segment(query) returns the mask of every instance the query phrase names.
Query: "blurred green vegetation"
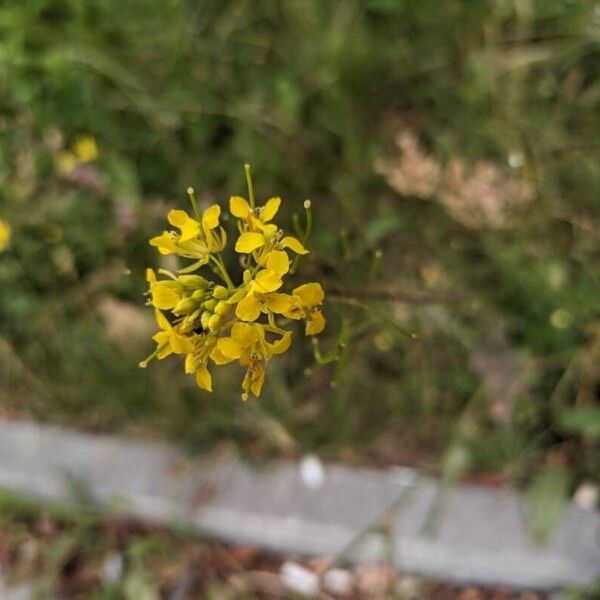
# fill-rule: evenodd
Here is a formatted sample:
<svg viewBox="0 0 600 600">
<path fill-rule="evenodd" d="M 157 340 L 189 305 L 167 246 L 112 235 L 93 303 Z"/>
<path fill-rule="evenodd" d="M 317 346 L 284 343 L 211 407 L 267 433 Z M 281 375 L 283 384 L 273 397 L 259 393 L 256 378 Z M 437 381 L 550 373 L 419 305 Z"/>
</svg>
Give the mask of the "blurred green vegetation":
<svg viewBox="0 0 600 600">
<path fill-rule="evenodd" d="M 332 457 L 415 464 L 444 471 L 450 479 L 466 471 L 495 471 L 519 483 L 543 467 L 572 482 L 600 476 L 600 244 L 600 14 L 595 1 L 536 0 L 468 1 L 334 0 L 330 1 L 168 0 L 8 0 L 0 8 L 0 216 L 14 228 L 10 248 L 0 256 L 0 386 L 3 409 L 97 429 L 138 429 L 183 440 L 194 449 L 234 440 L 250 455 L 317 450 Z M 213 396 L 199 391 L 174 360 L 140 371 L 136 364 L 150 349 L 150 310 L 143 308 L 144 268 L 159 262 L 146 240 L 164 227 L 168 207 L 185 207 L 185 189 L 193 184 L 205 202 L 226 202 L 230 194 L 244 192 L 243 163 L 252 162 L 258 197 L 283 196 L 289 224 L 307 196 L 313 200 L 315 223 L 311 256 L 301 264 L 299 278 L 322 280 L 330 298 L 325 308 L 330 322 L 320 351 L 334 350 L 342 330 L 349 341 L 337 362 L 319 366 L 308 342 L 297 336 L 294 352 L 272 364 L 263 400 L 241 404 L 236 378 L 216 380 Z M 64 157 L 83 135 L 96 139 L 98 158 L 65 170 Z"/>
</svg>

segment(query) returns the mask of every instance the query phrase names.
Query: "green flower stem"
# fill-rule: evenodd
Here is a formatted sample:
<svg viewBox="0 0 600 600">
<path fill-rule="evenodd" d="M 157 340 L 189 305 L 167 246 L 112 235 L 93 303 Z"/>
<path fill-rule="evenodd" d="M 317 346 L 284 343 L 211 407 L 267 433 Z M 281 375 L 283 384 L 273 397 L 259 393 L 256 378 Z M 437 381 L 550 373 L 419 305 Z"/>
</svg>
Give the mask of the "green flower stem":
<svg viewBox="0 0 600 600">
<path fill-rule="evenodd" d="M 249 200 L 251 208 L 254 209 L 255 207 L 255 200 L 254 191 L 251 172 L 251 166 L 246 163 L 245 166 L 245 173 L 248 190 Z"/>
<path fill-rule="evenodd" d="M 302 239 L 302 243 L 305 247 L 312 231 L 312 204 L 310 200 L 305 200 L 304 205 L 306 216 L 306 225 Z M 292 263 L 290 270 L 292 274 L 295 272 L 300 259 L 300 255 L 296 255 Z M 299 221 L 297 214 L 293 214 L 294 226 L 297 232 L 297 236 L 300 237 L 300 232 Z"/>
<path fill-rule="evenodd" d="M 309 199 L 304 202 L 304 206 L 306 215 L 306 227 L 305 232 L 303 238 L 303 244 L 306 244 L 312 232 L 312 204 Z"/>
<path fill-rule="evenodd" d="M 164 343 L 160 345 L 147 357 L 147 358 L 142 361 L 139 362 L 138 365 L 141 368 L 146 368 L 151 361 L 156 358 L 158 354 L 158 353 L 168 344 Z"/>
<path fill-rule="evenodd" d="M 199 209 L 195 195 L 194 189 L 192 187 L 188 187 L 187 192 L 189 198 L 196 218 L 200 223 L 202 220 L 202 215 Z"/>
<path fill-rule="evenodd" d="M 229 289 L 233 290 L 235 287 L 228 272 L 223 260 L 221 256 L 215 256 L 211 255 L 211 259 L 218 273 L 226 284 Z"/>
</svg>

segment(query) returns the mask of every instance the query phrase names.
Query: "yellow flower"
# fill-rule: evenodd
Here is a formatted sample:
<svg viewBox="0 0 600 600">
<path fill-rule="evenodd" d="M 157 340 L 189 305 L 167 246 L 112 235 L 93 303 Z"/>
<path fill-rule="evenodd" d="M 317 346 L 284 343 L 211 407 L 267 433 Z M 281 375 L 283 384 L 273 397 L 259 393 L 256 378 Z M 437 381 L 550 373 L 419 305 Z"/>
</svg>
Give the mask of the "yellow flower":
<svg viewBox="0 0 600 600">
<path fill-rule="evenodd" d="M 206 333 L 195 336 L 193 348 L 187 355 L 185 361 L 185 372 L 191 374 L 195 374 L 197 385 L 202 389 L 212 392 L 212 377 L 208 369 L 207 365 L 210 355 L 214 351 L 217 341 L 216 336 L 211 333 Z"/>
<path fill-rule="evenodd" d="M 73 153 L 69 151 L 63 151 L 58 154 L 55 159 L 56 168 L 63 174 L 67 175 L 71 173 L 76 167 L 78 163 L 77 157 Z"/>
<path fill-rule="evenodd" d="M 320 284 L 314 282 L 301 285 L 293 290 L 291 298 L 291 307 L 283 314 L 289 318 L 296 319 L 306 318 L 307 320 L 305 331 L 306 335 L 315 335 L 322 332 L 326 324 L 326 320 L 319 308 L 323 301 L 325 296 L 324 292 Z"/>
<path fill-rule="evenodd" d="M 98 156 L 98 148 L 95 140 L 92 136 L 86 135 L 78 137 L 72 147 L 72 150 L 65 150 L 59 153 L 55 158 L 55 163 L 57 170 L 64 174 L 68 175 L 73 172 L 78 165 L 96 160 Z"/>
<path fill-rule="evenodd" d="M 274 218 L 278 211 L 281 203 L 281 198 L 275 197 L 268 200 L 263 207 L 258 207 L 253 210 L 245 199 L 239 196 L 232 196 L 230 199 L 230 212 L 236 217 L 240 219 L 246 220 L 248 224 L 258 229 L 262 229 L 264 225 Z"/>
<path fill-rule="evenodd" d="M 258 271 L 252 279 L 248 270 L 244 273 L 245 287 L 232 297 L 230 302 L 238 302 L 235 313 L 238 318 L 244 321 L 254 321 L 259 317 L 261 312 L 283 314 L 290 309 L 291 299 L 289 295 L 275 292 L 283 285 L 282 277 L 289 271 L 289 258 L 285 252 L 276 250 L 270 253 L 266 263 L 266 268 Z"/>
<path fill-rule="evenodd" d="M 183 257 L 196 259 L 195 267 L 208 263 L 211 253 L 221 252 L 226 242 L 226 234 L 222 227 L 219 227 L 220 207 L 217 205 L 213 205 L 204 211 L 200 222 L 192 218 L 184 210 L 171 210 L 168 214 L 168 220 L 170 224 L 179 229 L 180 233 L 164 231 L 161 235 L 155 237 L 150 240 L 150 245 L 157 247 L 162 255 L 177 254 Z"/>
<path fill-rule="evenodd" d="M 184 287 L 180 282 L 173 279 L 157 281 L 156 276 L 152 270 L 148 268 L 147 273 L 147 279 L 149 283 L 151 303 L 155 308 L 162 310 L 168 310 L 172 309 L 179 303 L 183 296 Z"/>
<path fill-rule="evenodd" d="M 153 340 L 157 343 L 157 359 L 163 359 L 173 353 L 178 354 L 185 354 L 193 351 L 193 344 L 189 338 L 179 333 L 176 327 L 173 327 L 161 311 L 156 310 L 155 313 L 156 322 L 161 330 L 153 336 Z"/>
<path fill-rule="evenodd" d="M 219 338 L 212 356 L 217 364 L 224 364 L 238 359 L 240 364 L 248 368 L 242 386 L 244 391 L 258 397 L 261 391 L 265 375 L 264 366 L 274 355 L 284 353 L 290 347 L 292 332 L 286 331 L 276 342 L 270 342 L 266 339 L 265 326 L 257 323 L 246 323 L 236 322 L 231 329 L 231 337 L 225 337 Z"/>
<path fill-rule="evenodd" d="M 74 153 L 80 162 L 91 162 L 97 159 L 98 155 L 98 148 L 94 137 L 88 135 L 77 137 L 73 147 Z"/>
<path fill-rule="evenodd" d="M 6 250 L 10 243 L 12 235 L 12 229 L 9 223 L 5 221 L 0 219 L 0 253 Z"/>
<path fill-rule="evenodd" d="M 233 195 L 230 199 L 230 211 L 234 216 L 243 221 L 246 230 L 242 232 L 237 241 L 235 247 L 236 252 L 247 254 L 266 246 L 267 250 L 274 248 L 288 248 L 298 254 L 307 254 L 308 252 L 299 240 L 291 236 L 282 236 L 277 226 L 268 222 L 278 213 L 281 201 L 278 197 L 269 199 L 263 207 L 257 207 L 254 211 L 243 197 Z"/>
</svg>

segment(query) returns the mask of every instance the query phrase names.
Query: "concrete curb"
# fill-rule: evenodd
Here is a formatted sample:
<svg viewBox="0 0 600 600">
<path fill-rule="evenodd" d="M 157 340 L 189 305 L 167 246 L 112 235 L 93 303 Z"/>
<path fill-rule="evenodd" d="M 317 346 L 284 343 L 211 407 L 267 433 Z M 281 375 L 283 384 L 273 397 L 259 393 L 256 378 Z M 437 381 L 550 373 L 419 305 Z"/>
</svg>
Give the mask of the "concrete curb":
<svg viewBox="0 0 600 600">
<path fill-rule="evenodd" d="M 522 498 L 515 492 L 460 486 L 444 494 L 440 502 L 438 483 L 409 469 L 370 470 L 328 465 L 315 481 L 309 481 L 297 463 L 279 462 L 257 470 L 231 457 L 189 460 L 173 447 L 164 444 L 85 434 L 65 429 L 22 422 L 0 421 L 0 487 L 48 501 L 74 501 L 74 490 L 84 491 L 97 503 L 169 525 L 183 525 L 210 536 L 229 541 L 254 544 L 267 549 L 310 555 L 338 556 L 341 552 L 350 560 L 368 563 L 392 559 L 399 570 L 452 581 L 507 585 L 518 588 L 557 589 L 567 584 L 588 585 L 600 576 L 600 514 L 568 506 L 546 545 L 536 547 L 528 534 L 526 512 Z M 427 527 L 435 514 L 435 527 Z"/>
</svg>

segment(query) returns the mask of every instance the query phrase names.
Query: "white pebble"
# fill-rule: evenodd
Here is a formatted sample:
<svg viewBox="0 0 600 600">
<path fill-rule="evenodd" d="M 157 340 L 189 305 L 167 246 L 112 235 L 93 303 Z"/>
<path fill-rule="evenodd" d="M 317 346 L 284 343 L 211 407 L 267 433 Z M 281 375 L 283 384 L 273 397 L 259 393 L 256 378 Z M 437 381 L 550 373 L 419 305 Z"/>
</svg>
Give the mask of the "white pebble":
<svg viewBox="0 0 600 600">
<path fill-rule="evenodd" d="M 285 561 L 281 567 L 280 572 L 280 578 L 282 582 L 290 591 L 307 596 L 314 596 L 318 594 L 319 590 L 319 579 L 316 574 L 303 566 L 297 563 L 290 561 Z"/>
<path fill-rule="evenodd" d="M 299 466 L 301 479 L 306 486 L 311 489 L 319 489 L 325 484 L 325 471 L 322 463 L 320 459 L 313 455 L 306 455 L 301 461 Z"/>
<path fill-rule="evenodd" d="M 337 569 L 332 569 L 326 572 L 323 577 L 323 585 L 328 591 L 335 594 L 346 595 L 352 591 L 353 581 L 353 576 L 351 572 L 347 570 L 336 568 Z"/>
<path fill-rule="evenodd" d="M 509 166 L 512 168 L 519 168 L 523 166 L 525 162 L 525 156 L 520 150 L 514 150 L 509 153 L 508 160 Z"/>
<path fill-rule="evenodd" d="M 573 502 L 580 508 L 586 510 L 594 510 L 598 504 L 600 497 L 600 490 L 598 486 L 590 482 L 583 482 L 577 489 L 573 497 Z"/>
<path fill-rule="evenodd" d="M 117 552 L 113 552 L 107 556 L 102 569 L 102 578 L 103 582 L 112 585 L 116 584 L 121 578 L 123 572 L 124 564 L 123 558 L 121 554 Z"/>
</svg>

